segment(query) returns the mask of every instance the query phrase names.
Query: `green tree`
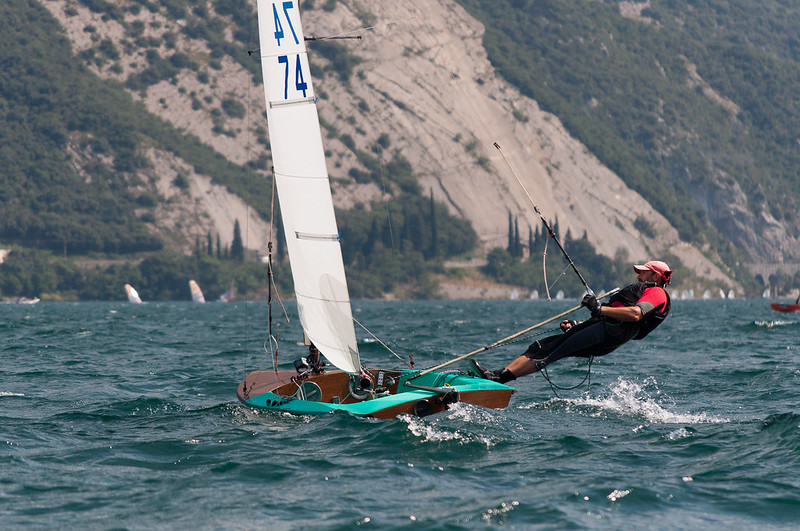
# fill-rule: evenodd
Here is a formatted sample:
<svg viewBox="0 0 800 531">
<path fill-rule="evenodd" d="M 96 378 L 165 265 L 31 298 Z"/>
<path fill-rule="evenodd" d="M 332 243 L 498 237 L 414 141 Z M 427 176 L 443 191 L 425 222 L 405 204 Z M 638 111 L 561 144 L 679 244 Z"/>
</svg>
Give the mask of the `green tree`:
<svg viewBox="0 0 800 531">
<path fill-rule="evenodd" d="M 436 206 L 434 201 L 432 188 L 430 189 L 429 210 L 429 224 L 431 231 L 431 235 L 430 244 L 427 249 L 426 258 L 430 259 L 439 256 L 438 231 L 436 212 Z"/>
<path fill-rule="evenodd" d="M 233 237 L 231 245 L 231 258 L 235 260 L 242 261 L 244 260 L 244 250 L 239 221 L 237 217 L 234 226 Z"/>
</svg>

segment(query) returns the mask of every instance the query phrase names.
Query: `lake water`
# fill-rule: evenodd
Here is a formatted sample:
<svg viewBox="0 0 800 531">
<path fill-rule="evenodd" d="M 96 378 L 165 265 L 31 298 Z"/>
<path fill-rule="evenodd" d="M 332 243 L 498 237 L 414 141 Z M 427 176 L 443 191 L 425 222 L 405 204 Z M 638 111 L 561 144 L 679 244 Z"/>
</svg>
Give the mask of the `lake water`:
<svg viewBox="0 0 800 531">
<path fill-rule="evenodd" d="M 264 348 L 267 322 L 265 303 L 49 303 L 0 305 L 0 526 L 4 529 L 356 529 L 492 529 L 600 529 L 795 528 L 800 520 L 800 315 L 775 313 L 764 300 L 674 301 L 672 316 L 643 342 L 632 342 L 592 364 L 590 387 L 555 393 L 540 373 L 511 383 L 519 390 L 504 411 L 461 405 L 437 416 L 378 421 L 339 415 L 296 417 L 251 410 L 236 401 L 235 388 L 247 371 L 270 367 Z M 577 304 L 573 301 L 417 301 L 413 302 L 354 302 L 355 318 L 404 358 L 413 353 L 417 368 L 425 368 L 486 345 Z M 284 369 L 304 353 L 291 303 L 288 325 L 275 307 Z M 587 361 L 565 359 L 549 367 L 552 382 L 568 388 L 586 376 Z M 358 326 L 359 344 L 365 363 L 399 367 L 400 363 Z M 494 369 L 519 354 L 533 338 L 483 353 L 478 359 Z"/>
</svg>

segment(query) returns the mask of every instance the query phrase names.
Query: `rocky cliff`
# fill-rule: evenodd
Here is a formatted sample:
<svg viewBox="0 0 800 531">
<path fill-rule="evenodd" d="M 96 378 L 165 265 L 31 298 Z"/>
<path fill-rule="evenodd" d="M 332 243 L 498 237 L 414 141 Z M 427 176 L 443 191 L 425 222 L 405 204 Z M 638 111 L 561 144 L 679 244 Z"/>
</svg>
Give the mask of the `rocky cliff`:
<svg viewBox="0 0 800 531">
<path fill-rule="evenodd" d="M 363 39 L 346 44 L 350 53 L 360 59 L 348 82 L 315 66 L 326 66 L 326 60 L 314 54 L 314 42 L 309 44 L 324 131 L 335 200 L 340 207 L 349 208 L 381 197 L 381 189 L 373 184 L 358 184 L 349 175 L 350 168 L 360 169 L 360 162 L 340 139 L 348 133 L 358 149 L 367 151 L 382 137 L 411 163 L 420 185 L 449 206 L 451 212 L 472 222 L 486 248 L 506 245 L 509 210 L 518 220 L 524 237 L 526 225 L 536 228 L 541 223 L 532 205 L 577 237 L 585 233 L 598 251 L 612 257 L 621 253 L 633 262 L 672 254 L 698 276 L 725 287 L 737 286 L 702 250 L 680 241 L 676 229 L 567 133 L 556 116 L 543 112 L 533 100 L 523 97 L 496 75 L 481 45 L 483 27 L 452 1 L 341 0 L 302 11 L 306 35 L 360 34 Z M 205 42 L 180 32 L 186 21 L 170 19 L 165 10 L 127 9 L 123 25 L 70 0 L 40 0 L 62 24 L 77 53 L 97 45 L 98 40 L 109 39 L 120 49 L 121 58 L 113 64 L 91 63 L 91 68 L 101 76 L 122 81 L 147 67 L 145 50 L 130 45 L 129 26 L 134 24 L 166 56 L 168 46 L 188 54 L 204 75 L 186 68 L 172 81 L 163 81 L 135 94 L 150 110 L 239 164 L 254 161 L 269 153 L 263 140 L 264 116 L 263 89 L 241 65 L 227 57 L 213 59 Z M 170 204 L 160 209 L 155 226 L 160 233 L 185 249 L 208 232 L 219 233 L 224 246 L 230 242 L 234 218 L 241 219 L 246 246 L 263 252 L 269 233 L 268 223 L 251 213 L 244 202 L 212 183 L 213 176 L 200 175 L 182 161 L 154 146 L 146 152 L 153 165 L 150 181 Z M 227 99 L 239 100 L 248 110 L 242 118 L 219 112 Z M 179 193 L 173 182 L 179 174 L 187 177 L 190 188 Z M 656 238 L 639 232 L 644 219 Z M 254 171 L 254 178 L 268 178 L 266 167 Z M 209 8 L 205 16 L 222 17 Z"/>
</svg>

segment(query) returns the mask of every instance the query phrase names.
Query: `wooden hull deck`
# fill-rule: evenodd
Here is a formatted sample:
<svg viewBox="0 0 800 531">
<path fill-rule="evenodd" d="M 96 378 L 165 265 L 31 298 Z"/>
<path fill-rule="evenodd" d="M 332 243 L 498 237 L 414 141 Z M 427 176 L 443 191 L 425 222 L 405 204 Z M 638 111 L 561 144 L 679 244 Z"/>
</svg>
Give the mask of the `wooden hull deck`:
<svg viewBox="0 0 800 531">
<path fill-rule="evenodd" d="M 334 370 L 312 375 L 297 381 L 292 379 L 298 375 L 293 371 L 254 371 L 247 375 L 237 388 L 237 397 L 244 404 L 253 408 L 287 412 L 300 415 L 315 415 L 337 411 L 344 411 L 354 415 L 382 419 L 391 419 L 403 414 L 425 416 L 443 411 L 452 403 L 462 402 L 494 409 L 506 408 L 515 389 L 506 385 L 473 376 L 455 373 L 431 373 L 409 380 L 420 372 L 412 370 L 383 370 L 370 368 L 369 372 L 375 376 L 375 382 L 365 382 L 342 371 Z"/>
</svg>

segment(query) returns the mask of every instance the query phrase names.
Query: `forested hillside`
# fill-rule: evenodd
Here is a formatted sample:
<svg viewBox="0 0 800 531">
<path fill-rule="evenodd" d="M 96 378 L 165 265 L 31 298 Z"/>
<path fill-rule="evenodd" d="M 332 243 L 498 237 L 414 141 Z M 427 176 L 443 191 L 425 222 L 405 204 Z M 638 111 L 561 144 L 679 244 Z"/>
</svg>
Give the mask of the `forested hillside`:
<svg viewBox="0 0 800 531">
<path fill-rule="evenodd" d="M 486 25 L 485 45 L 490 59 L 504 77 L 551 112 L 602 161 L 673 223 L 685 241 L 710 244 L 730 261 L 797 261 L 800 256 L 800 137 L 796 131 L 800 115 L 800 9 L 785 1 L 713 0 L 702 2 L 671 0 L 649 0 L 645 2 L 532 0 L 457 0 Z"/>
<path fill-rule="evenodd" d="M 119 21 L 130 39 L 117 43 L 98 37 L 94 25 L 83 28 L 93 44 L 76 56 L 55 19 L 34 0 L 10 0 L 0 5 L 0 16 L 9 23 L 0 36 L 3 69 L 0 73 L 0 135 L 3 165 L 0 169 L 0 246 L 14 249 L 3 268 L 0 294 L 6 297 L 36 295 L 84 299 L 123 298 L 122 284 L 134 281 L 144 296 L 153 299 L 187 298 L 186 280 L 193 276 L 211 292 L 222 292 L 233 277 L 251 295 L 266 288 L 266 275 L 256 284 L 251 267 L 221 250 L 218 235 L 196 243 L 191 257 L 169 250 L 152 255 L 170 244 L 154 235 L 158 208 L 169 207 L 170 200 L 161 195 L 153 160 L 143 155 L 152 145 L 173 155 L 244 199 L 268 220 L 271 191 L 264 156 L 239 165 L 150 112 L 132 95 L 165 80 L 175 81 L 184 72 L 193 72 L 203 84 L 224 56 L 234 58 L 256 76 L 259 64 L 246 53 L 252 49 L 249 32 L 236 29 L 232 41 L 223 37 L 223 27 L 247 27 L 255 17 L 250 2 L 198 2 L 190 1 L 110 3 L 103 0 L 83 0 L 79 2 L 107 20 Z M 365 167 L 352 178 L 372 183 L 385 176 L 387 197 L 377 210 L 341 213 L 345 258 L 351 269 L 351 287 L 354 297 L 376 297 L 397 290 L 406 296 L 433 296 L 427 273 L 439 269 L 441 258 L 467 253 L 478 243 L 469 223 L 454 218 L 415 183 L 412 166 L 400 154 L 388 152 L 389 141 L 383 137 L 370 154 L 349 146 Z M 193 59 L 173 45 L 182 35 L 165 32 L 167 56 L 158 53 L 165 41 L 145 37 L 143 23 L 126 21 L 125 16 L 140 14 L 143 9 L 189 21 L 180 30 L 185 38 L 202 39 L 211 47 L 211 54 Z M 144 63 L 122 83 L 99 78 L 86 64 L 124 71 L 120 46 L 143 51 Z M 227 135 L 226 118 L 244 116 L 246 109 L 239 100 L 224 95 L 211 115 L 218 119 L 214 134 Z M 340 48 L 320 46 L 323 55 L 329 57 L 339 76 L 345 76 L 347 57 Z M 169 186 L 179 191 L 189 187 L 187 176 L 179 172 Z M 255 126 L 261 144 L 268 146 L 263 125 Z M 284 260 L 280 238 L 276 252 L 277 268 Z M 284 274 L 281 281 L 288 293 L 289 274 Z M 212 101 L 197 98 L 195 106 L 202 107 Z M 217 18 L 205 11 L 212 4 Z"/>
<path fill-rule="evenodd" d="M 0 16 L 8 22 L 0 36 L 2 67 L 0 71 L 0 147 L 3 165 L 0 169 L 0 192 L 3 210 L 0 219 L 0 242 L 48 249 L 67 255 L 101 252 L 128 254 L 161 249 L 164 243 L 151 234 L 145 225 L 153 220 L 149 210 L 161 200 L 144 179 L 150 163 L 141 155 L 144 147 L 154 144 L 175 153 L 243 196 L 254 195 L 260 183 L 246 182 L 247 172 L 201 144 L 193 136 L 181 134 L 168 124 L 149 113 L 116 83 L 101 80 L 85 67 L 82 60 L 72 54 L 70 45 L 56 21 L 36 1 L 10 0 L 0 5 Z M 266 196 L 270 189 L 263 187 L 260 192 Z M 81 158 L 90 160 L 87 164 L 78 164 Z"/>
<path fill-rule="evenodd" d="M 403 2 L 404 13 L 385 8 L 380 19 L 363 0 L 303 0 L 303 12 L 328 28 L 393 28 L 410 42 L 377 31 L 363 49 L 332 42 L 314 42 L 310 54 L 345 255 L 353 297 L 436 296 L 433 276 L 458 274 L 443 267 L 445 259 L 490 255 L 484 272 L 497 280 L 541 290 L 539 259 L 524 256 L 540 252 L 542 235 L 529 217 L 519 244 L 494 250 L 507 212 L 526 216 L 516 184 L 508 185 L 477 123 L 477 89 L 485 89 L 484 117 L 499 114 L 509 135 L 527 134 L 516 156 L 540 166 L 527 173 L 570 199 L 569 204 L 548 204 L 547 213 L 558 212 L 577 230 L 561 237 L 601 284 L 622 282 L 630 272 L 622 266 L 653 251 L 654 223 L 680 235 L 657 249 L 681 268 L 682 280 L 726 277 L 756 293 L 761 287 L 743 267 L 747 262 L 800 262 L 800 195 L 798 121 L 800 62 L 799 11 L 777 0 L 602 2 L 587 0 L 456 0 L 485 25 L 483 44 L 498 73 L 534 102 L 514 101 L 510 92 L 498 87 L 496 73 L 447 64 L 456 40 L 468 41 L 478 25 L 438 20 L 439 26 L 425 26 L 433 4 Z M 0 297 L 47 294 L 76 299 L 123 298 L 119 284 L 131 277 L 156 298 L 184 296 L 187 274 L 220 293 L 234 277 L 253 295 L 266 286 L 254 281 L 253 264 L 228 255 L 231 230 L 218 227 L 253 211 L 265 228 L 270 222 L 269 142 L 260 94 L 260 70 L 256 56 L 254 0 L 8 0 L 0 6 L 5 28 L 0 34 L 0 248 L 13 248 L 0 287 Z M 574 146 L 557 153 L 541 131 L 560 134 L 547 115 L 537 126 L 528 123 L 537 102 L 646 202 L 622 191 L 599 171 L 573 190 L 569 168 L 587 168 Z M 695 260 L 684 266 L 677 256 L 689 246 Z M 224 194 L 244 200 L 235 208 L 217 198 Z M 251 245 L 249 259 L 265 252 L 265 242 Z M 278 236 L 275 267 L 286 266 Z M 402 81 L 379 69 L 385 64 L 401 73 Z M 626 249 L 608 247 L 627 233 Z M 469 48 L 464 60 L 487 61 Z M 591 241 L 607 241 L 599 257 Z M 445 70 L 451 86 L 431 74 Z M 620 204 L 608 203 L 617 192 L 627 199 Z M 233 84 L 243 72 L 247 86 Z"/>
</svg>

